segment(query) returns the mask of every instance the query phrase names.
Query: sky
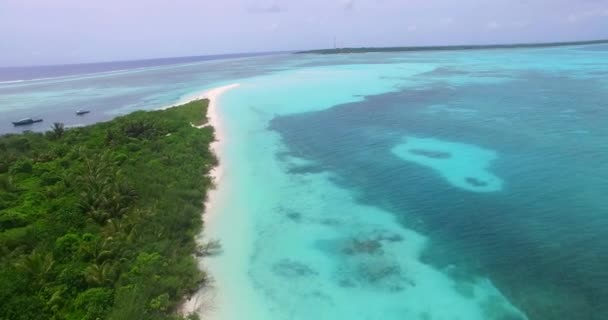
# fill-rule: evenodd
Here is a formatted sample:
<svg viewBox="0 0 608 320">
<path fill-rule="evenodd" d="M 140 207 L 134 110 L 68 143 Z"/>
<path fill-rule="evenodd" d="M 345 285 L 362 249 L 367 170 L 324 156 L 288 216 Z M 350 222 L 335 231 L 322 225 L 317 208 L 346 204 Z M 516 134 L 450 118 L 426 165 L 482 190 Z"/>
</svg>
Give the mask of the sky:
<svg viewBox="0 0 608 320">
<path fill-rule="evenodd" d="M 333 47 L 335 36 L 339 47 L 481 44 L 608 39 L 608 0 L 258 0 L 0 0 L 0 66 L 55 64 L 233 53 L 299 50 Z"/>
</svg>

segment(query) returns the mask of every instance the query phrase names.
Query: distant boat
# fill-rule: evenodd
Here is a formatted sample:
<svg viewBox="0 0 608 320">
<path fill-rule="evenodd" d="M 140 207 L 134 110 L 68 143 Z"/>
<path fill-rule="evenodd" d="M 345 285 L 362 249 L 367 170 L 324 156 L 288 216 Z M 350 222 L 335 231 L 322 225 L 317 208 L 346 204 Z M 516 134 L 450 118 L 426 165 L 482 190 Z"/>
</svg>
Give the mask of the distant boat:
<svg viewBox="0 0 608 320">
<path fill-rule="evenodd" d="M 25 118 L 14 122 L 12 122 L 14 126 L 29 125 L 34 123 L 41 122 L 44 120 L 40 118 Z"/>
<path fill-rule="evenodd" d="M 80 109 L 76 111 L 76 115 L 84 115 L 90 113 L 90 110 L 86 110 Z"/>
</svg>

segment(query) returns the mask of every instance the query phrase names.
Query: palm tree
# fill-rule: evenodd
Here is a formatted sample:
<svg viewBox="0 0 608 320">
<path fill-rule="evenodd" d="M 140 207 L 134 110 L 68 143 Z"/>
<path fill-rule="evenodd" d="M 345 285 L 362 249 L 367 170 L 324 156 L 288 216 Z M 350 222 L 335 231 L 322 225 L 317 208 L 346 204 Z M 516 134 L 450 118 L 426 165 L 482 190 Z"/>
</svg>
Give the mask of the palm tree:
<svg viewBox="0 0 608 320">
<path fill-rule="evenodd" d="M 142 227 L 143 218 L 146 214 L 144 210 L 138 209 L 127 215 L 122 218 L 112 218 L 108 219 L 102 231 L 107 240 L 109 240 L 127 243 L 133 243 L 139 235 Z"/>
<path fill-rule="evenodd" d="M 112 283 L 115 273 L 115 266 L 107 261 L 100 265 L 98 264 L 93 264 L 89 266 L 85 269 L 85 278 L 88 283 L 95 286 L 104 286 Z"/>
<path fill-rule="evenodd" d="M 22 272 L 33 278 L 36 283 L 41 284 L 47 277 L 50 273 L 53 267 L 55 262 L 53 257 L 51 253 L 44 254 L 35 249 L 31 254 L 25 257 L 21 260 L 15 264 L 15 267 Z"/>
<path fill-rule="evenodd" d="M 89 241 L 83 241 L 79 248 L 79 253 L 88 261 L 92 261 L 95 263 L 101 263 L 106 261 L 112 258 L 115 254 L 115 247 L 112 238 L 106 238 L 104 239 L 100 239 Z"/>
<path fill-rule="evenodd" d="M 114 165 L 113 161 L 108 154 L 104 154 L 94 159 L 89 159 L 85 158 L 85 168 L 81 175 L 77 180 L 82 186 L 81 198 L 79 203 L 80 207 L 84 213 L 88 214 L 90 218 L 102 226 L 111 218 L 120 218 L 126 214 L 130 206 L 137 198 L 136 190 L 126 183 L 120 177 L 120 170 Z"/>
<path fill-rule="evenodd" d="M 55 122 L 51 127 L 53 133 L 53 137 L 56 139 L 60 139 L 64 134 L 65 132 L 65 128 L 63 123 Z"/>
</svg>

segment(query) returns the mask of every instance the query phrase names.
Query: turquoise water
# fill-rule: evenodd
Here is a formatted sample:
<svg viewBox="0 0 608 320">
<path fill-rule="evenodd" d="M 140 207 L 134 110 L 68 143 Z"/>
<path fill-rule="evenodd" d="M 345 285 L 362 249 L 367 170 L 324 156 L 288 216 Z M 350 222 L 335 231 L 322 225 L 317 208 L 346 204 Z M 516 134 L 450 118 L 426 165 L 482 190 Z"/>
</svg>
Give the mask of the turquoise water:
<svg viewBox="0 0 608 320">
<path fill-rule="evenodd" d="M 105 117 L 140 108 L 149 109 L 176 101 L 197 90 L 232 83 L 241 84 L 220 98 L 220 110 L 225 130 L 222 158 L 224 174 L 213 205 L 206 237 L 222 240 L 224 254 L 202 262 L 216 279 L 216 287 L 201 313 L 208 319 L 497 319 L 608 319 L 608 206 L 608 48 L 600 46 L 537 49 L 375 54 L 339 56 L 283 56 L 239 60 L 232 70 L 230 62 L 208 62 L 195 65 L 148 70 L 96 78 L 75 78 L 71 83 L 49 83 L 39 92 L 40 84 L 13 86 L 8 96 L 0 85 L 0 102 L 27 101 L 33 105 L 41 95 L 55 97 L 57 105 L 75 100 L 63 93 L 70 88 L 90 87 L 90 93 L 78 94 L 99 106 Z M 30 112 L 47 108 L 22 108 Z"/>
</svg>

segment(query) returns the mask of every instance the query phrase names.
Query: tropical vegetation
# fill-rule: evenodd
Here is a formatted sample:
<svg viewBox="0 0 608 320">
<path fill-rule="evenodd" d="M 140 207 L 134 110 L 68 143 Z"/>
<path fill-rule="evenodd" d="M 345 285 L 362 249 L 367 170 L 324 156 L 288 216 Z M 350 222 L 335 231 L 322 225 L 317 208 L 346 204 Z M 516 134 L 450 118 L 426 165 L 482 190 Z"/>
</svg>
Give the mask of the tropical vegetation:
<svg viewBox="0 0 608 320">
<path fill-rule="evenodd" d="M 55 124 L 49 132 L 0 136 L 0 319 L 183 319 L 176 311 L 185 298 L 207 283 L 208 276 L 198 269 L 195 254 L 209 253 L 209 249 L 217 249 L 216 242 L 199 247 L 194 239 L 202 227 L 201 215 L 206 193 L 214 184 L 208 174 L 218 161 L 208 146 L 214 139 L 213 127 L 207 126 L 199 129 L 194 126 L 206 123 L 207 99 L 160 111 L 139 112 L 87 127 L 67 129 L 61 124 Z"/>
</svg>

